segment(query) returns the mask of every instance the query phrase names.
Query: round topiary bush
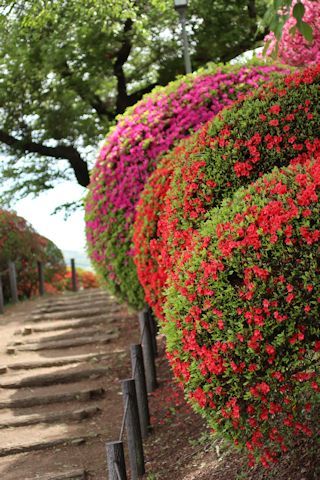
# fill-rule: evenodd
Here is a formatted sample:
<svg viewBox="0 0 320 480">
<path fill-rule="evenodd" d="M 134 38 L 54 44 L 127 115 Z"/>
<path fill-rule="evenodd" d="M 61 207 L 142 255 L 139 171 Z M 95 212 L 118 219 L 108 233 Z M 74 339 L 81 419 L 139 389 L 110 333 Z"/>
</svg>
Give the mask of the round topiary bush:
<svg viewBox="0 0 320 480">
<path fill-rule="evenodd" d="M 165 267 L 170 261 L 166 247 L 166 243 L 163 236 L 158 230 L 158 222 L 160 221 L 164 206 L 165 197 L 170 185 L 174 169 L 184 161 L 187 155 L 192 151 L 193 154 L 198 153 L 197 133 L 192 135 L 187 139 L 181 142 L 167 155 L 160 161 L 156 169 L 150 176 L 141 195 L 140 199 L 137 205 L 137 212 L 134 227 L 133 244 L 134 242 L 134 261 L 136 265 L 138 278 L 144 290 L 146 302 L 152 307 L 155 314 L 159 319 L 164 319 L 163 314 L 163 292 L 167 277 L 167 272 Z"/>
<path fill-rule="evenodd" d="M 319 63 L 320 59 L 320 2 L 309 0 L 301 0 L 305 10 L 302 20 L 312 28 L 312 32 L 313 38 L 311 42 L 307 41 L 302 35 L 296 27 L 297 21 L 293 15 L 293 8 L 298 2 L 294 0 L 290 12 L 290 16 L 283 28 L 282 36 L 278 44 L 277 58 L 285 64 L 296 66 L 305 66 Z M 276 49 L 277 41 L 275 36 L 272 32 L 265 37 L 264 41 L 266 45 L 266 56 L 273 55 Z"/>
<path fill-rule="evenodd" d="M 8 261 L 14 261 L 16 265 L 18 285 L 18 293 L 20 297 L 30 297 L 33 291 L 37 281 L 36 260 L 42 253 L 41 247 L 36 234 L 32 227 L 28 224 L 24 218 L 20 217 L 13 212 L 7 211 L 0 209 L 0 271 L 3 272 L 7 270 L 8 266 Z M 9 282 L 6 273 L 3 277 L 4 296 L 6 300 L 10 298 Z"/>
<path fill-rule="evenodd" d="M 41 252 L 38 256 L 38 260 L 43 262 L 44 266 L 44 272 L 45 286 L 46 292 L 50 293 L 55 293 L 64 289 L 63 286 L 62 280 L 66 272 L 66 267 L 64 257 L 62 252 L 57 246 L 54 242 L 49 239 L 38 234 L 36 234 L 41 248 Z"/>
<path fill-rule="evenodd" d="M 155 168 L 161 155 L 168 152 L 177 142 L 199 128 L 202 124 L 214 116 L 225 106 L 230 104 L 246 91 L 256 89 L 259 84 L 267 80 L 273 73 L 281 71 L 280 67 L 263 65 L 245 67 L 233 66 L 213 67 L 185 77 L 171 83 L 166 87 L 157 88 L 152 94 L 147 96 L 134 107 L 129 109 L 120 119 L 117 125 L 107 137 L 92 174 L 89 194 L 86 203 L 86 229 L 89 255 L 96 269 L 105 280 L 108 288 L 121 300 L 126 301 L 135 308 L 141 308 L 144 303 L 144 293 L 138 281 L 136 270 L 133 260 L 133 225 L 138 199 L 148 177 Z"/>
<path fill-rule="evenodd" d="M 142 230 L 139 241 L 142 246 L 141 255 L 137 262 L 144 266 L 148 261 L 152 268 L 146 269 L 141 281 L 148 290 L 148 300 L 160 318 L 164 299 L 163 293 L 168 275 L 173 271 L 182 251 L 187 250 L 208 210 L 219 205 L 223 199 L 236 191 L 239 187 L 247 185 L 276 166 L 287 166 L 290 162 L 301 163 L 312 153 L 320 148 L 320 113 L 318 107 L 320 100 L 320 65 L 290 75 L 266 86 L 244 99 L 224 110 L 212 121 L 207 123 L 194 138 L 194 145 L 187 148 L 183 154 L 184 158 L 175 165 L 164 199 L 156 202 L 158 224 L 153 228 Z M 142 196 L 137 223 L 148 205 L 151 195 Z M 136 241 L 136 248 L 139 255 L 139 246 Z M 141 226 L 136 223 L 137 229 Z"/>
<path fill-rule="evenodd" d="M 206 417 L 210 426 L 248 450 L 251 465 L 257 460 L 266 466 L 275 462 L 280 453 L 287 450 L 298 435 L 319 436 L 320 372 L 320 196 L 320 155 L 318 150 L 316 160 L 267 174 L 247 188 L 237 191 L 231 199 L 225 200 L 220 208 L 210 210 L 205 221 L 190 246 L 177 260 L 178 267 L 171 279 L 167 294 L 165 332 L 167 339 L 168 356 L 175 374 L 182 383 L 188 398 L 196 410 Z"/>
</svg>

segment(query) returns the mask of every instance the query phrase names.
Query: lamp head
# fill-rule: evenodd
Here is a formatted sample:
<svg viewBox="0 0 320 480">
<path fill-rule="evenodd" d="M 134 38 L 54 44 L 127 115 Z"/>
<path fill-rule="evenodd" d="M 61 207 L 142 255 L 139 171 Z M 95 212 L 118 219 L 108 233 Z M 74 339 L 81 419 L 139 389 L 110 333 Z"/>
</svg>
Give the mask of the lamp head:
<svg viewBox="0 0 320 480">
<path fill-rule="evenodd" d="M 188 0 L 174 0 L 174 8 L 177 10 L 186 9 L 188 5 Z"/>
</svg>

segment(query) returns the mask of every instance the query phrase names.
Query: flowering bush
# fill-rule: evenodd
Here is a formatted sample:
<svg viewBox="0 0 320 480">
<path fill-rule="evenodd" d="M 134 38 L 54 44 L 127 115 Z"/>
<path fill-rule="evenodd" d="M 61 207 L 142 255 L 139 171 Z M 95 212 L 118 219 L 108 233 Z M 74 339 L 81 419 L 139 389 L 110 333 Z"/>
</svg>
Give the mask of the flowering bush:
<svg viewBox="0 0 320 480">
<path fill-rule="evenodd" d="M 77 284 L 78 288 L 83 289 L 99 288 L 100 284 L 98 279 L 95 273 L 78 268 L 76 270 L 77 280 Z M 71 269 L 67 267 L 67 270 L 61 282 L 63 286 L 63 290 L 67 290 L 72 291 L 72 276 Z"/>
<path fill-rule="evenodd" d="M 128 110 L 108 136 L 99 156 L 92 174 L 90 190 L 86 203 L 86 230 L 90 256 L 97 270 L 105 279 L 109 289 L 121 299 L 126 301 L 136 308 L 142 308 L 144 301 L 144 295 L 137 278 L 135 266 L 132 258 L 133 252 L 132 239 L 136 205 L 147 178 L 154 169 L 161 155 L 169 151 L 175 143 L 197 129 L 225 106 L 233 102 L 242 93 L 255 88 L 262 82 L 269 78 L 271 74 L 280 70 L 277 66 L 263 66 L 249 67 L 236 66 L 220 67 L 213 67 L 182 78 L 165 87 L 157 88 L 152 94 L 147 96 L 134 107 Z"/>
<path fill-rule="evenodd" d="M 94 272 L 88 271 L 83 271 L 83 270 L 79 272 L 78 273 L 80 277 L 81 284 L 83 289 L 99 288 L 100 285 L 97 277 Z"/>
<path fill-rule="evenodd" d="M 44 266 L 44 270 L 45 288 L 46 292 L 54 292 L 54 290 L 61 291 L 61 281 L 66 271 L 66 267 L 64 259 L 62 252 L 54 243 L 54 242 L 47 238 L 36 234 L 41 248 L 41 252 L 38 256 L 38 260 L 43 262 Z"/>
<path fill-rule="evenodd" d="M 277 55 L 280 61 L 286 64 L 296 66 L 301 66 L 311 64 L 315 64 L 320 62 L 320 3 L 312 0 L 302 0 L 305 10 L 303 21 L 307 23 L 312 27 L 313 33 L 313 41 L 309 43 L 295 27 L 297 22 L 292 14 L 293 8 L 297 1 L 293 1 L 290 13 L 290 17 L 284 26 L 281 40 L 279 42 Z M 271 33 L 264 38 L 267 47 L 266 56 L 272 55 L 276 48 L 277 42 L 275 35 Z"/>
<path fill-rule="evenodd" d="M 62 253 L 54 243 L 36 233 L 32 227 L 27 223 L 25 219 L 12 212 L 0 209 L 0 272 L 5 272 L 8 267 L 8 261 L 13 261 L 16 265 L 18 293 L 19 297 L 29 297 L 38 291 L 38 278 L 37 261 L 41 261 L 45 263 L 45 279 L 46 285 L 57 282 L 56 275 L 63 274 L 65 268 Z M 4 273 L 3 278 L 4 296 L 7 301 L 10 297 L 10 293 L 8 275 Z"/>
<path fill-rule="evenodd" d="M 147 228 L 141 231 L 140 238 L 142 260 L 138 259 L 142 266 L 149 264 L 141 280 L 148 291 L 148 300 L 158 316 L 162 317 L 163 293 L 168 274 L 172 271 L 183 250 L 188 250 L 207 211 L 242 186 L 248 184 L 276 166 L 284 166 L 290 163 L 303 163 L 309 154 L 320 148 L 320 116 L 317 106 L 320 100 L 320 65 L 288 76 L 284 79 L 264 87 L 247 98 L 226 109 L 215 119 L 204 126 L 195 138 L 194 144 L 188 147 L 183 154 L 183 161 L 178 161 L 174 168 L 170 183 L 165 192 L 165 199 L 157 203 L 157 212 L 155 218 L 159 218 L 156 228 L 150 234 Z M 149 200 L 146 195 L 143 206 L 139 212 L 143 212 Z M 148 213 L 148 221 L 153 216 Z"/>
<path fill-rule="evenodd" d="M 175 168 L 182 163 L 189 152 L 188 147 L 195 149 L 197 144 L 195 138 L 197 134 L 193 134 L 186 140 L 182 141 L 175 147 L 173 151 L 164 157 L 159 163 L 156 169 L 150 176 L 141 195 L 141 197 L 137 205 L 137 213 L 134 225 L 134 233 L 133 237 L 134 247 L 134 261 L 136 265 L 139 280 L 144 290 L 146 301 L 153 309 L 155 314 L 159 319 L 163 319 L 163 292 L 167 277 L 167 272 L 165 267 L 170 261 L 170 257 L 166 248 L 166 242 L 157 227 L 164 207 L 164 201 L 171 182 L 172 176 Z"/>
<path fill-rule="evenodd" d="M 210 210 L 198 234 L 190 244 L 190 249 L 181 255 L 168 292 L 164 330 L 167 337 L 168 355 L 175 374 L 184 386 L 187 396 L 196 410 L 205 416 L 212 427 L 248 450 L 251 465 L 257 460 L 267 467 L 276 460 L 279 454 L 289 448 L 291 439 L 301 434 L 316 437 L 319 433 L 319 423 L 314 419 L 320 402 L 320 325 L 319 321 L 320 287 L 319 249 L 320 245 L 320 155 L 318 150 L 316 161 L 293 165 L 280 171 L 276 169 L 246 189 L 240 189 L 231 200 L 225 200 L 220 208 Z"/>
</svg>

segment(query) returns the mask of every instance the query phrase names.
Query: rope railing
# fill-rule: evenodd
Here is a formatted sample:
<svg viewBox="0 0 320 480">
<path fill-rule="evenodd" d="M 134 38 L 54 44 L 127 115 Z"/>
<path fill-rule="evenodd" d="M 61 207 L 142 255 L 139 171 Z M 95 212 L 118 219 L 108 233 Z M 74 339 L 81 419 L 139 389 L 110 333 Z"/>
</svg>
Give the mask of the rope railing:
<svg viewBox="0 0 320 480">
<path fill-rule="evenodd" d="M 127 398 L 124 409 L 124 413 L 122 419 L 120 433 L 119 437 L 119 441 L 122 441 L 123 436 L 124 432 L 126 417 L 128 409 L 129 402 L 129 398 Z M 135 378 L 138 363 L 136 358 L 135 356 L 132 366 L 132 378 Z M 144 324 L 141 332 L 139 340 L 139 344 L 142 344 L 144 332 L 145 332 L 145 324 Z"/>
<path fill-rule="evenodd" d="M 117 476 L 117 480 L 122 480 L 118 464 L 115 462 L 115 468 Z"/>
<path fill-rule="evenodd" d="M 146 437 L 150 430 L 150 417 L 148 403 L 148 392 L 152 392 L 157 385 L 156 379 L 155 358 L 156 350 L 154 346 L 154 339 L 152 338 L 156 331 L 151 326 L 152 319 L 150 314 L 146 309 L 139 314 L 140 333 L 139 344 L 135 344 L 130 347 L 132 371 L 132 378 L 122 381 L 122 388 L 124 408 L 118 442 L 112 442 L 107 444 L 107 448 L 109 480 L 127 480 L 123 447 L 123 438 L 126 429 L 127 436 L 129 459 L 132 480 L 136 480 L 145 473 L 143 445 L 142 439 Z"/>
<path fill-rule="evenodd" d="M 123 436 L 124 432 L 125 425 L 126 419 L 129 403 L 129 398 L 127 398 L 126 401 L 125 405 L 124 412 L 122 419 L 121 429 L 120 430 L 119 441 L 122 441 Z"/>
</svg>

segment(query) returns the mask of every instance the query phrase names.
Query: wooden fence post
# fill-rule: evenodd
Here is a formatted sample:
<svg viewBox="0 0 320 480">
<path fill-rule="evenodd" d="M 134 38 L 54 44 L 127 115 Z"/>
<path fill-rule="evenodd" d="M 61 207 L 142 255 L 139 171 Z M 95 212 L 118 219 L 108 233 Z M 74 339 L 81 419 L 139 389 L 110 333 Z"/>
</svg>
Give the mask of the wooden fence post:
<svg viewBox="0 0 320 480">
<path fill-rule="evenodd" d="M 127 433 L 129 456 L 131 472 L 131 480 L 138 480 L 138 477 L 145 473 L 144 460 L 144 456 L 141 432 L 140 428 L 139 417 L 136 394 L 135 381 L 134 379 L 127 379 L 122 381 L 122 388 L 126 419 L 125 420 Z"/>
<path fill-rule="evenodd" d="M 75 259 L 72 258 L 71 261 L 71 272 L 72 286 L 72 290 L 73 292 L 77 292 L 78 288 L 77 287 L 77 278 L 75 264 Z"/>
<path fill-rule="evenodd" d="M 139 317 L 140 329 L 142 338 L 143 356 L 145 371 L 147 390 L 148 393 L 153 392 L 157 386 L 155 361 L 154 354 L 154 349 L 152 343 L 152 337 L 149 318 L 147 311 L 146 309 L 139 313 Z"/>
<path fill-rule="evenodd" d="M 0 314 L 3 314 L 4 312 L 4 298 L 3 291 L 2 278 L 0 274 Z"/>
<path fill-rule="evenodd" d="M 17 280 L 15 263 L 10 261 L 11 262 L 8 262 L 9 275 L 9 279 L 12 302 L 17 304 L 18 300 Z"/>
<path fill-rule="evenodd" d="M 143 359 L 143 355 L 142 348 L 140 344 L 135 344 L 130 346 L 132 369 L 132 376 L 135 380 L 138 407 L 140 424 L 141 432 L 143 439 L 147 436 L 149 430 L 150 424 L 150 416 L 148 404 L 148 400 Z"/>
<path fill-rule="evenodd" d="M 127 480 L 123 443 L 122 441 L 117 441 L 115 442 L 110 442 L 106 444 L 107 461 L 108 469 L 108 480 Z"/>
<path fill-rule="evenodd" d="M 152 343 L 155 357 L 156 356 L 158 356 L 157 336 L 157 323 L 154 316 L 152 309 L 149 306 L 148 308 L 148 313 L 150 325 L 151 332 L 152 338 Z"/>
<path fill-rule="evenodd" d="M 38 271 L 39 290 L 40 297 L 41 295 L 42 297 L 45 293 L 44 276 L 44 267 L 43 262 L 38 261 L 37 263 Z"/>
</svg>

